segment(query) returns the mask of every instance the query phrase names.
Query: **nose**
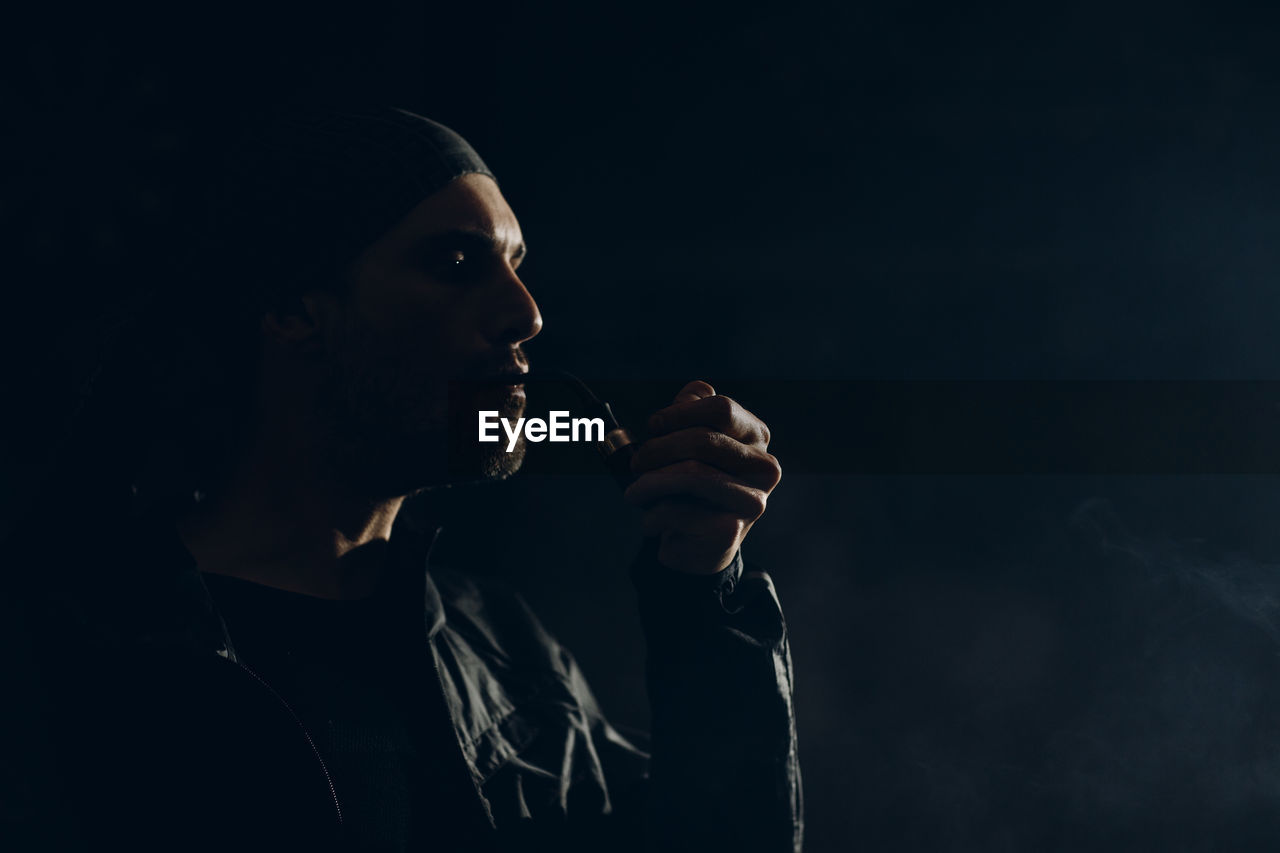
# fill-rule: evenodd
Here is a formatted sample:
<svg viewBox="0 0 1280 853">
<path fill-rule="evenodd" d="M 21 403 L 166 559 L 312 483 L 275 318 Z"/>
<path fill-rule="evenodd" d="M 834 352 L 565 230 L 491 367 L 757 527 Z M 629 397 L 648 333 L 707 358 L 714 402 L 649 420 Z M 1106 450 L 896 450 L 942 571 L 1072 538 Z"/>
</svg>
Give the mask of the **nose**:
<svg viewBox="0 0 1280 853">
<path fill-rule="evenodd" d="M 542 330 L 543 320 L 535 300 L 514 270 L 509 270 L 502 283 L 500 300 L 493 315 L 490 338 L 495 344 L 516 346 L 536 336 Z"/>
</svg>

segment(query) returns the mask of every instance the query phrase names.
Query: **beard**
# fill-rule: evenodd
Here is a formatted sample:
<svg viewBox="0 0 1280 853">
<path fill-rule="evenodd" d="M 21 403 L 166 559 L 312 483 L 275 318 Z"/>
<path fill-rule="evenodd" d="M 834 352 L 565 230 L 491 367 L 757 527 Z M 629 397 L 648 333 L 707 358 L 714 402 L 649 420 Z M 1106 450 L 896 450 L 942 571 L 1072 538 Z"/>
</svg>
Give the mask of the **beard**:
<svg viewBox="0 0 1280 853">
<path fill-rule="evenodd" d="M 372 332 L 353 320 L 334 335 L 329 353 L 329 369 L 319 388 L 317 411 L 321 433 L 326 436 L 334 469 L 350 486 L 371 497 L 403 496 L 438 486 L 505 479 L 518 471 L 527 448 L 523 434 L 509 453 L 505 440 L 496 444 L 478 442 L 478 410 L 494 410 L 512 421 L 524 415 L 525 399 L 506 386 L 454 378 L 479 373 L 481 365 L 459 365 L 450 370 L 437 353 L 424 352 L 420 341 L 398 342 Z"/>
</svg>

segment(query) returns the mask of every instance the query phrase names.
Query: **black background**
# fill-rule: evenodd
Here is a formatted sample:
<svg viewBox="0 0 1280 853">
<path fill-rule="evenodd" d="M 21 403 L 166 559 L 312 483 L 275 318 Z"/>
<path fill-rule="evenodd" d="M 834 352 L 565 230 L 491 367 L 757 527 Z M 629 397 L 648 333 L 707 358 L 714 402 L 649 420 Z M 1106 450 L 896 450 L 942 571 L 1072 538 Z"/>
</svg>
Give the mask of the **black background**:
<svg viewBox="0 0 1280 853">
<path fill-rule="evenodd" d="M 10 511 L 24 507 L 110 315 L 141 287 L 183 286 L 191 194 L 223 131 L 247 112 L 314 97 L 362 98 L 401 105 L 445 122 L 467 136 L 496 172 L 531 247 L 524 275 L 547 323 L 530 356 L 616 385 L 633 414 L 663 401 L 627 391 L 629 379 L 671 392 L 696 377 L 733 396 L 765 379 L 773 390 L 759 414 L 781 424 L 774 445 L 787 473 L 745 554 L 774 575 L 792 631 L 810 850 L 1005 850 L 1081 848 L 1240 849 L 1280 837 L 1279 641 L 1275 480 L 1270 475 L 1193 476 L 1177 466 L 1132 478 L 1069 470 L 963 474 L 856 474 L 839 458 L 858 406 L 850 380 L 1276 379 L 1280 374 L 1280 275 L 1276 11 L 1177 1 L 1159 4 L 885 4 L 454 6 L 353 4 L 343 12 L 175 6 L 160 15 L 64 8 L 10 26 L 3 210 L 7 238 L 5 492 Z M 645 725 L 639 631 L 624 571 L 639 535 L 607 477 L 542 468 L 500 487 L 450 496 L 446 556 L 512 580 L 578 656 L 609 714 L 622 724 Z M 825 416 L 822 393 L 841 398 Z"/>
</svg>

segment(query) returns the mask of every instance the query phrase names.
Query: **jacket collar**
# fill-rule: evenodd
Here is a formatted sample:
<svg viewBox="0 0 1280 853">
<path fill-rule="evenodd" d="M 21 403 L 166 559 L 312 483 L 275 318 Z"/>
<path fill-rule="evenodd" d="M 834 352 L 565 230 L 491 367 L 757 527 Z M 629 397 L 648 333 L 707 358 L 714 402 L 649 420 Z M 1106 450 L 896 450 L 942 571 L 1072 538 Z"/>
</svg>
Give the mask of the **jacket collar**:
<svg viewBox="0 0 1280 853">
<path fill-rule="evenodd" d="M 186 548 L 173 525 L 153 517 L 140 518 L 123 543 L 123 567 L 111 571 L 86 565 L 90 611 L 104 615 L 111 620 L 110 628 L 124 643 L 160 646 L 178 645 L 205 652 L 212 650 L 235 661 L 234 646 L 192 555 Z M 407 524 L 397 526 L 390 541 L 387 582 L 398 588 L 388 591 L 393 595 L 404 595 L 405 602 L 420 601 L 427 637 L 434 637 L 445 625 L 445 612 L 441 595 L 429 572 L 430 555 L 442 529 L 438 527 L 418 528 Z"/>
<path fill-rule="evenodd" d="M 390 542 L 389 561 L 387 581 L 392 587 L 388 594 L 398 595 L 403 594 L 409 601 L 421 601 L 424 613 L 424 624 L 428 638 L 434 637 L 445 625 L 445 613 L 441 595 L 430 573 L 430 557 L 444 528 L 438 526 L 422 527 L 414 526 L 411 522 L 398 525 L 394 530 Z"/>
</svg>

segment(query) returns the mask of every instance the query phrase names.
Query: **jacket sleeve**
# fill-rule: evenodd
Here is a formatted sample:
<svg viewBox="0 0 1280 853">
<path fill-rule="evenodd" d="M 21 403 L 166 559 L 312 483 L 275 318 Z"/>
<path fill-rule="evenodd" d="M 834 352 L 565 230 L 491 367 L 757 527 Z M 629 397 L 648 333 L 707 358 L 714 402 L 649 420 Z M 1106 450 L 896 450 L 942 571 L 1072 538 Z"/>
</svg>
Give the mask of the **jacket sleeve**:
<svg viewBox="0 0 1280 853">
<path fill-rule="evenodd" d="M 656 547 L 645 547 L 631 569 L 647 643 L 646 672 L 652 714 L 650 736 L 619 732 L 605 717 L 572 654 L 548 634 L 520 596 L 485 594 L 485 627 L 524 625 L 518 636 L 507 637 L 504 665 L 518 671 L 549 671 L 551 688 L 529 693 L 521 714 L 507 717 L 531 736 L 525 744 L 501 750 L 508 760 L 481 785 L 498 826 L 501 849 L 653 853 L 669 851 L 795 853 L 802 843 L 802 804 L 792 700 L 792 672 L 785 625 L 771 579 L 762 572 L 746 570 L 739 554 L 729 568 L 712 576 L 695 576 L 668 570 L 656 560 Z M 503 601 L 516 609 L 506 613 L 493 609 Z"/>
<path fill-rule="evenodd" d="M 647 543 L 632 568 L 647 645 L 646 677 L 652 711 L 651 759 L 644 807 L 646 844 L 652 851 L 715 850 L 789 852 L 801 849 L 803 828 L 802 795 L 794 717 L 792 668 L 785 622 L 772 581 L 766 573 L 745 569 L 740 552 L 728 569 L 707 577 L 668 570 L 657 561 L 656 543 Z"/>
</svg>

